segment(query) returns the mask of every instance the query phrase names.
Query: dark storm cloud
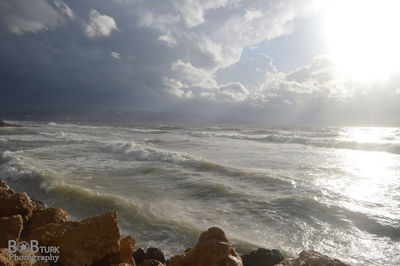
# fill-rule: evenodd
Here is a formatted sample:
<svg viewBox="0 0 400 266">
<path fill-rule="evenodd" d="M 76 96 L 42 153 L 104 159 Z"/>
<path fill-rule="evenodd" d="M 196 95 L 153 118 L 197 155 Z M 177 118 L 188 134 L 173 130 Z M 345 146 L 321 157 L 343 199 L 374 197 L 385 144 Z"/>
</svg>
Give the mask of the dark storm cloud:
<svg viewBox="0 0 400 266">
<path fill-rule="evenodd" d="M 1 90 L 0 105 L 2 110 L 24 109 L 48 107 L 86 107 L 161 110 L 204 113 L 211 116 L 230 115 L 241 117 L 268 117 L 273 120 L 298 118 L 299 114 L 309 118 L 319 110 L 345 102 L 354 103 L 351 97 L 363 95 L 367 88 L 342 78 L 332 64 L 323 56 L 316 57 L 309 63 L 289 73 L 281 73 L 273 64 L 273 55 L 256 54 L 252 57 L 240 60 L 242 50 L 262 42 L 289 34 L 297 18 L 307 18 L 318 1 L 268 1 L 212 0 L 198 1 L 124 0 L 102 1 L 22 0 L 8 1 L 0 0 L 0 82 Z M 400 82 L 393 78 L 387 95 L 400 96 L 394 92 L 400 87 Z"/>
</svg>

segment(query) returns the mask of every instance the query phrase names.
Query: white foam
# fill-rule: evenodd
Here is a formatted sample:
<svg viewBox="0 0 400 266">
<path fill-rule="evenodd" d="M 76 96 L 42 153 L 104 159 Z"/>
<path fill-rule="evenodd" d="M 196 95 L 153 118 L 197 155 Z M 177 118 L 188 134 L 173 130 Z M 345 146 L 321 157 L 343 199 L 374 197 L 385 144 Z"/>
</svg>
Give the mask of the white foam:
<svg viewBox="0 0 400 266">
<path fill-rule="evenodd" d="M 0 175 L 10 179 L 16 180 L 21 179 L 34 179 L 43 174 L 42 170 L 39 170 L 39 168 L 35 167 L 35 163 L 29 158 L 24 156 L 22 151 L 14 152 L 8 151 L 2 152 L 1 158 L 0 171 Z"/>
<path fill-rule="evenodd" d="M 185 153 L 176 151 L 169 151 L 156 148 L 149 145 L 140 144 L 133 142 L 118 142 L 107 145 L 107 149 L 113 152 L 118 152 L 134 158 L 135 160 L 142 161 L 156 161 L 176 163 L 191 163 L 196 164 L 204 162 L 203 158 Z"/>
</svg>

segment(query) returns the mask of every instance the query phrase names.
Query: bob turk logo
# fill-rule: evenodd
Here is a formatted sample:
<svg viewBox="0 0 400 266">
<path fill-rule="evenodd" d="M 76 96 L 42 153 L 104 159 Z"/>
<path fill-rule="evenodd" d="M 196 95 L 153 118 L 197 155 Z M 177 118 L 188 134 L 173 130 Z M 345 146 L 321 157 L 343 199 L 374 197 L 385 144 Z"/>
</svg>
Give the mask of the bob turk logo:
<svg viewBox="0 0 400 266">
<path fill-rule="evenodd" d="M 60 256 L 58 255 L 56 256 L 52 254 L 59 254 L 59 246 L 39 246 L 39 242 L 36 240 L 32 240 L 28 243 L 27 241 L 22 241 L 18 242 L 14 240 L 8 240 L 8 251 L 10 260 L 29 260 L 34 262 L 39 260 L 47 262 L 47 261 L 57 263 Z M 48 254 L 46 255 L 42 255 L 38 256 L 34 254 L 39 252 L 42 254 Z M 17 250 L 19 253 L 20 255 L 17 254 Z"/>
</svg>

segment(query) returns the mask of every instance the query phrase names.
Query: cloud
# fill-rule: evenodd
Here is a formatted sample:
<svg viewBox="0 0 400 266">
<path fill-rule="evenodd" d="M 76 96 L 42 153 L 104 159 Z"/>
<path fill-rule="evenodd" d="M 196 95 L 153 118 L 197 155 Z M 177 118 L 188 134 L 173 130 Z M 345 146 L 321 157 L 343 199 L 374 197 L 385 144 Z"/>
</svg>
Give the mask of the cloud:
<svg viewBox="0 0 400 266">
<path fill-rule="evenodd" d="M 111 56 L 116 59 L 120 59 L 120 54 L 114 51 L 113 50 L 110 54 L 110 56 Z"/>
<path fill-rule="evenodd" d="M 167 33 L 159 36 L 158 39 L 161 41 L 165 42 L 169 47 L 173 47 L 177 45 L 177 40 L 175 39 L 170 31 L 167 31 Z"/>
<path fill-rule="evenodd" d="M 85 24 L 84 28 L 84 32 L 87 37 L 91 39 L 99 37 L 106 37 L 110 35 L 113 30 L 118 30 L 117 25 L 115 21 L 112 17 L 105 15 L 101 14 L 95 9 L 91 9 L 89 13 L 89 21 Z"/>
<path fill-rule="evenodd" d="M 65 23 L 69 19 L 75 19 L 75 15 L 71 8 L 61 0 L 45 1 L 47 0 L 38 0 L 34 1 L 28 0 L 14 0 L 10 1 L 0 1 L 0 25 L 7 30 L 18 35 L 22 35 L 26 33 L 35 33 L 53 29 Z"/>
</svg>

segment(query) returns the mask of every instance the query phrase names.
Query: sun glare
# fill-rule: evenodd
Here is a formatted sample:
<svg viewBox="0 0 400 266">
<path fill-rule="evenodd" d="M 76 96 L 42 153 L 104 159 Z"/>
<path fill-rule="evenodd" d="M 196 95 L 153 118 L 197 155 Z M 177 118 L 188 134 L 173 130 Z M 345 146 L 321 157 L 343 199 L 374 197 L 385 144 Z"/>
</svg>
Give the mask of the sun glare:
<svg viewBox="0 0 400 266">
<path fill-rule="evenodd" d="M 357 79 L 366 80 L 372 78 L 384 77 L 395 71 L 400 69 L 400 1 L 396 0 L 335 0 L 330 2 L 327 12 L 326 19 L 326 32 L 331 59 L 336 63 L 341 71 L 353 78 Z"/>
</svg>

